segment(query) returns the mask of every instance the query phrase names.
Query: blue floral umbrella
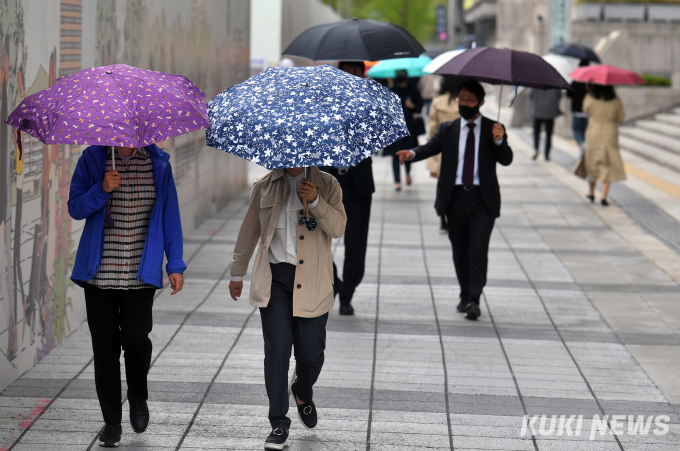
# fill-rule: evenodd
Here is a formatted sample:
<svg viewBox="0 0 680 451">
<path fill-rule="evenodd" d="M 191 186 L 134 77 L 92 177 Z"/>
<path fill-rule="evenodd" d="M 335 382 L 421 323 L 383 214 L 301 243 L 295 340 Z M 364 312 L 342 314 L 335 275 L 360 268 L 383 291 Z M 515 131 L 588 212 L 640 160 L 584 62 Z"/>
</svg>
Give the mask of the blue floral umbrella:
<svg viewBox="0 0 680 451">
<path fill-rule="evenodd" d="M 206 144 L 256 163 L 268 169 L 319 166 L 351 167 L 383 148 L 408 134 L 400 99 L 396 95 L 373 80 L 356 77 L 327 65 L 307 67 L 285 68 L 270 68 L 245 81 L 222 92 L 208 103 L 209 127 L 206 132 Z"/>
</svg>

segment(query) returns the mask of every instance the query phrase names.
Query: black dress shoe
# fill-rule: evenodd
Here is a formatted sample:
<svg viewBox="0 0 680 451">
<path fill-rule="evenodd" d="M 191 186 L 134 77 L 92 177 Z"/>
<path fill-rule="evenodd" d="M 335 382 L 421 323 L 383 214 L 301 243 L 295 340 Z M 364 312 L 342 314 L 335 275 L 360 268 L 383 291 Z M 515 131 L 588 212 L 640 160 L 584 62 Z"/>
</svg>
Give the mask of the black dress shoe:
<svg viewBox="0 0 680 451">
<path fill-rule="evenodd" d="M 148 407 L 145 399 L 135 397 L 134 395 L 128 394 L 128 398 L 130 410 L 130 423 L 135 433 L 142 433 L 147 430 L 150 420 Z"/>
<path fill-rule="evenodd" d="M 288 438 L 289 432 L 280 428 L 274 428 L 265 441 L 264 446 L 264 450 L 281 450 L 288 446 Z"/>
<path fill-rule="evenodd" d="M 300 405 L 297 404 L 297 396 L 296 385 L 297 381 L 293 381 L 290 386 L 290 391 L 293 396 L 298 411 L 299 417 L 304 426 L 309 429 L 313 429 L 317 424 L 318 419 L 317 412 L 315 405 L 313 401 L 306 402 Z"/>
<path fill-rule="evenodd" d="M 354 315 L 354 310 L 351 304 L 351 300 L 342 299 L 341 297 L 340 302 L 340 307 L 339 311 L 340 315 L 345 315 L 349 316 Z"/>
<path fill-rule="evenodd" d="M 121 424 L 111 425 L 113 424 L 106 424 L 103 431 L 99 436 L 99 447 L 119 447 L 122 433 L 122 429 Z"/>
<path fill-rule="evenodd" d="M 605 199 L 601 199 L 601 205 L 604 206 L 609 206 L 609 204 L 607 200 Z"/>
<path fill-rule="evenodd" d="M 463 300 L 461 300 L 457 306 L 456 308 L 457 312 L 461 313 L 465 313 L 468 302 Z"/>
<path fill-rule="evenodd" d="M 594 196 L 592 195 L 587 195 L 586 198 L 592 203 L 594 203 Z"/>
<path fill-rule="evenodd" d="M 481 312 L 479 306 L 475 303 L 473 302 L 469 302 L 471 303 L 468 303 L 465 310 L 466 314 L 465 318 L 471 320 L 476 320 L 481 314 Z"/>
</svg>

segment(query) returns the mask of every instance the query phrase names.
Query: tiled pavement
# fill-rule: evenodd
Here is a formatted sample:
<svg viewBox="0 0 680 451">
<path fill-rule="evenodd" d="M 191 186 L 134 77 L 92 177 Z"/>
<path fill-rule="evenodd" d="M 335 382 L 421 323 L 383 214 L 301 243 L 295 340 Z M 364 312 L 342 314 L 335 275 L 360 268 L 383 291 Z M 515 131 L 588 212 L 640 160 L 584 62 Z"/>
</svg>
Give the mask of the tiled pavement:
<svg viewBox="0 0 680 451">
<path fill-rule="evenodd" d="M 499 169 L 503 194 L 503 212 L 492 237 L 488 284 L 479 321 L 470 323 L 455 311 L 457 289 L 448 240 L 438 233 L 438 220 L 433 211 L 434 183 L 420 166 L 414 166 L 415 184 L 399 193 L 393 192 L 388 159 L 374 158 L 377 187 L 372 214 L 366 276 L 355 297 L 356 317 L 339 317 L 335 308 L 329 318 L 326 363 L 314 392 L 321 419 L 316 430 L 305 430 L 297 418 L 293 419 L 290 450 L 416 450 L 445 449 L 516 450 L 680 450 L 678 418 L 674 408 L 625 347 L 653 342 L 679 347 L 678 328 L 669 333 L 644 327 L 648 318 L 627 334 L 613 330 L 594 304 L 608 298 L 620 298 L 623 309 L 629 296 L 678 298 L 680 287 L 607 225 L 579 195 L 529 160 L 515 139 L 516 160 L 511 167 Z M 246 193 L 200 227 L 186 240 L 187 280 L 183 292 L 171 297 L 168 290 L 160 291 L 155 302 L 154 353 L 150 377 L 152 424 L 147 432 L 137 436 L 125 425 L 122 449 L 260 449 L 268 431 L 267 400 L 263 382 L 263 345 L 258 314 L 244 299 L 234 303 L 228 296 L 228 266 L 247 197 Z M 95 437 L 102 424 L 94 389 L 89 333 L 85 324 L 0 396 L 0 450 L 81 450 L 97 448 Z M 589 441 L 593 415 L 669 415 L 669 432 L 664 435 L 599 434 Z M 582 432 L 577 436 L 558 432 L 561 415 L 583 415 Z M 522 433 L 523 415 L 549 415 L 535 423 L 535 432 Z M 335 256 L 341 262 L 342 241 L 335 241 Z M 549 432 L 552 415 L 557 415 L 555 432 Z"/>
</svg>

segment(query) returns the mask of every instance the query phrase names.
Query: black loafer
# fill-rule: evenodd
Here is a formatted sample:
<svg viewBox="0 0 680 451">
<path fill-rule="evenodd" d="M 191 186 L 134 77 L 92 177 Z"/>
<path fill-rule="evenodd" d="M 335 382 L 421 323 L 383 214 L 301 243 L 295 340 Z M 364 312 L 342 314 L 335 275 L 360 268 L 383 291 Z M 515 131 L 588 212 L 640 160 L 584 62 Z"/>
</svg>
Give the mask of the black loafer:
<svg viewBox="0 0 680 451">
<path fill-rule="evenodd" d="M 471 302 L 467 305 L 465 310 L 466 314 L 465 318 L 471 320 L 476 320 L 481 314 L 480 308 L 479 307 L 476 303 L 472 302 Z"/>
<path fill-rule="evenodd" d="M 457 306 L 456 308 L 457 312 L 461 313 L 465 313 L 466 312 L 466 308 L 468 303 L 465 301 L 461 300 Z"/>
<path fill-rule="evenodd" d="M 342 315 L 354 315 L 354 310 L 351 304 L 351 301 L 342 299 L 340 299 L 340 305 L 339 314 Z"/>
<path fill-rule="evenodd" d="M 144 399 L 135 397 L 134 395 L 128 394 L 128 399 L 130 410 L 130 424 L 135 433 L 142 433 L 146 431 L 148 427 L 150 419 L 147 401 Z"/>
<path fill-rule="evenodd" d="M 274 428 L 265 441 L 264 446 L 264 450 L 281 450 L 288 446 L 288 438 L 289 432 L 280 428 Z"/>
<path fill-rule="evenodd" d="M 290 391 L 293 396 L 298 412 L 301 421 L 305 427 L 309 429 L 313 429 L 317 424 L 318 419 L 317 412 L 314 402 L 310 401 L 300 405 L 297 404 L 296 381 L 293 381 L 290 386 Z"/>
<path fill-rule="evenodd" d="M 103 431 L 99 434 L 99 447 L 119 447 L 122 433 L 122 429 L 121 424 L 114 425 L 110 424 L 106 424 Z"/>
</svg>

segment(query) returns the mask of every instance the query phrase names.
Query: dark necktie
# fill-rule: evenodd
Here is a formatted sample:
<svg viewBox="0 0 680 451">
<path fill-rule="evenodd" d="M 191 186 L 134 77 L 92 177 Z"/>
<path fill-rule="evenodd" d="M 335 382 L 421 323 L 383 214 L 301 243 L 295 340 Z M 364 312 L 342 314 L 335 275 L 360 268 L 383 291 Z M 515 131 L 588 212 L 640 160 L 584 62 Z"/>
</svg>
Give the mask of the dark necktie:
<svg viewBox="0 0 680 451">
<path fill-rule="evenodd" d="M 468 187 L 473 184 L 474 175 L 475 153 L 475 141 L 474 128 L 476 124 L 472 123 L 468 123 L 467 126 L 469 129 L 466 142 L 464 161 L 462 176 L 462 182 L 463 186 Z"/>
</svg>

